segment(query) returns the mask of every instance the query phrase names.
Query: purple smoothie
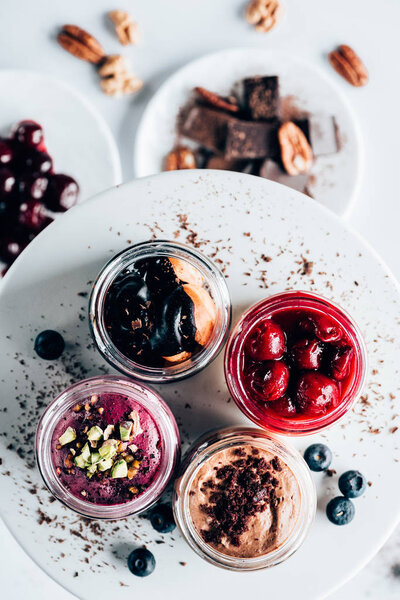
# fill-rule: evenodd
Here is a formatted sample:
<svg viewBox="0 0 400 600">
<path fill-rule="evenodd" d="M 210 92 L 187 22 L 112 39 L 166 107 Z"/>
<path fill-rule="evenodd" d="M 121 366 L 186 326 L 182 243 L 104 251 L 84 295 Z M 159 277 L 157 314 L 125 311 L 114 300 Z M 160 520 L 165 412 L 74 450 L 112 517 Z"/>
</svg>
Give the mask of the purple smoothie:
<svg viewBox="0 0 400 600">
<path fill-rule="evenodd" d="M 117 393 L 98 394 L 98 399 L 92 404 L 90 395 L 86 400 L 79 403 L 80 409 L 75 412 L 72 407 L 64 414 L 55 428 L 52 439 L 51 450 L 53 464 L 61 483 L 72 495 L 98 505 L 116 505 L 131 501 L 145 491 L 152 483 L 159 469 L 162 456 L 162 445 L 159 431 L 155 421 L 149 412 L 133 399 Z M 73 462 L 74 458 L 71 454 L 71 448 L 77 456 L 86 440 L 86 430 L 98 425 L 104 432 L 108 425 L 114 425 L 115 429 L 110 438 L 120 440 L 119 431 L 119 423 L 130 420 L 131 411 L 137 411 L 142 432 L 132 436 L 125 452 L 131 462 L 128 466 L 132 467 L 133 462 L 131 456 L 141 464 L 137 468 L 137 473 L 131 478 L 112 478 L 110 470 L 103 472 L 96 471 L 90 479 L 85 469 L 78 468 Z M 59 439 L 69 426 L 76 431 L 77 439 L 60 447 Z M 97 452 L 98 448 L 91 448 L 91 452 Z M 81 447 L 77 448 L 76 443 L 81 442 Z M 102 438 L 98 443 L 100 447 L 103 442 Z M 122 453 L 116 458 L 123 458 Z"/>
</svg>

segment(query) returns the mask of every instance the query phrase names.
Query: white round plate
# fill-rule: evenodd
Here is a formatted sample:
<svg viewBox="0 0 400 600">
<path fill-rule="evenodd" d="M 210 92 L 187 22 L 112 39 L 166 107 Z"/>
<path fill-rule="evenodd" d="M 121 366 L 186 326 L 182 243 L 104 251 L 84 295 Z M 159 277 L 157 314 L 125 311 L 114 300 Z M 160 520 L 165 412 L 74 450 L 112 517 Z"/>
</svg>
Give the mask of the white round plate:
<svg viewBox="0 0 400 600">
<path fill-rule="evenodd" d="M 313 65 L 302 60 L 273 51 L 259 48 L 225 50 L 211 54 L 194 61 L 180 69 L 165 82 L 150 101 L 143 116 L 137 132 L 134 154 L 134 171 L 137 178 L 161 172 L 164 158 L 177 142 L 176 121 L 180 108 L 185 105 L 194 86 L 201 86 L 224 95 L 230 94 L 234 84 L 244 78 L 257 75 L 279 75 L 280 81 L 281 97 L 288 97 L 289 104 L 313 114 L 323 114 L 335 116 L 342 148 L 337 154 L 320 157 L 315 161 L 307 187 L 312 197 L 338 214 L 343 215 L 349 208 L 358 190 L 361 168 L 361 148 L 360 137 L 355 119 L 346 99 L 338 88 L 325 73 Z"/>
<path fill-rule="evenodd" d="M 121 168 L 119 154 L 113 137 L 106 123 L 94 107 L 82 96 L 67 84 L 42 73 L 19 70 L 0 70 L 0 135 L 9 136 L 11 127 L 22 119 L 34 119 L 43 126 L 48 153 L 54 158 L 54 168 L 56 172 L 69 174 L 76 179 L 80 187 L 80 202 L 121 182 Z"/>
<path fill-rule="evenodd" d="M 159 600 L 161 591 L 165 598 L 203 600 L 204 593 L 238 600 L 244 597 L 274 597 L 310 600 L 320 598 L 352 576 L 381 546 L 397 522 L 400 508 L 395 488 L 400 476 L 398 458 L 399 431 L 391 433 L 398 423 L 396 396 L 399 390 L 398 359 L 400 352 L 399 287 L 372 250 L 334 215 L 299 193 L 260 178 L 221 171 L 179 171 L 139 180 L 107 192 L 69 211 L 37 237 L 6 274 L 0 295 L 1 401 L 1 447 L 0 509 L 6 523 L 28 554 L 49 574 L 83 600 L 142 597 Z M 99 270 L 112 255 L 128 245 L 155 237 L 193 243 L 224 269 L 232 297 L 235 321 L 249 305 L 268 295 L 289 288 L 313 289 L 340 303 L 355 317 L 365 334 L 370 360 L 367 394 L 351 414 L 325 434 L 292 441 L 301 452 L 314 440 L 325 440 L 334 452 L 333 475 L 315 474 L 320 503 L 314 527 L 302 548 L 288 561 L 268 571 L 242 574 L 221 570 L 202 561 L 187 546 L 176 530 L 166 535 L 157 534 L 145 518 L 134 517 L 118 522 L 88 522 L 51 499 L 32 463 L 34 430 L 40 413 L 60 389 L 84 376 L 111 371 L 90 343 L 87 319 L 87 295 Z M 211 428 L 248 422 L 230 399 L 223 379 L 223 355 L 191 380 L 157 387 L 176 414 L 185 448 L 187 443 Z M 360 469 L 372 484 L 363 497 L 356 499 L 356 517 L 348 527 L 334 527 L 324 513 L 328 499 L 338 494 L 337 477 L 351 467 Z M 60 361 L 44 362 L 34 355 L 33 341 L 38 331 L 51 327 L 63 333 L 68 345 Z M 157 568 L 153 575 L 143 580 L 131 576 L 125 562 L 130 549 L 145 543 L 156 556 Z"/>
</svg>

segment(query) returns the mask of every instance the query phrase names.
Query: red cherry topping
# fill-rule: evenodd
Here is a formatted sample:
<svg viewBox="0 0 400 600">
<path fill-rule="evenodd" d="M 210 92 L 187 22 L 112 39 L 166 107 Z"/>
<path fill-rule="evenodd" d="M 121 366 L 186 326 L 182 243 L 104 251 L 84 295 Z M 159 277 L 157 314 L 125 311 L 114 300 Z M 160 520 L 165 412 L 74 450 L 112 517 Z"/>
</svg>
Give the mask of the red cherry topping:
<svg viewBox="0 0 400 600">
<path fill-rule="evenodd" d="M 309 372 L 304 374 L 299 378 L 297 386 L 297 395 L 296 397 L 298 406 L 302 413 L 306 415 L 313 416 L 324 414 L 329 410 L 333 409 L 340 402 L 340 394 L 338 386 L 336 382 L 330 378 L 318 372 Z"/>
<path fill-rule="evenodd" d="M 273 321 L 268 319 L 255 326 L 250 333 L 246 342 L 246 350 L 248 354 L 253 360 L 257 361 L 272 360 L 281 358 L 285 350 L 285 335 L 281 327 Z"/>
<path fill-rule="evenodd" d="M 67 210 L 76 204 L 79 194 L 79 187 L 76 181 L 70 176 L 62 174 L 53 174 L 50 178 L 49 190 L 46 199 L 46 205 L 52 210 L 56 212 L 62 212 Z"/>
<path fill-rule="evenodd" d="M 39 124 L 34 121 L 30 120 L 26 120 L 20 122 L 17 126 L 14 132 L 14 138 L 20 143 L 30 147 L 37 147 L 42 143 L 43 139 L 43 132 L 42 128 Z"/>
<path fill-rule="evenodd" d="M 302 339 L 294 344 L 291 349 L 291 354 L 297 368 L 301 369 L 310 370 L 319 369 L 321 365 L 322 360 L 323 348 L 319 340 L 315 339 Z"/>
<path fill-rule="evenodd" d="M 250 390 L 255 393 L 258 397 L 264 401 L 269 402 L 276 400 L 284 394 L 287 388 L 289 380 L 289 370 L 285 363 L 281 361 L 270 361 L 263 363 L 254 365 L 247 373 L 246 377 Z"/>
<path fill-rule="evenodd" d="M 6 168 L 2 168 L 0 171 L 0 199 L 10 195 L 13 191 L 15 186 L 15 178 L 13 173 L 10 169 Z"/>
<path fill-rule="evenodd" d="M 10 163 L 13 157 L 13 152 L 11 146 L 6 140 L 0 139 L 0 164 L 3 165 Z"/>
<path fill-rule="evenodd" d="M 324 315 L 316 314 L 315 315 L 306 317 L 300 321 L 299 326 L 304 332 L 315 334 L 322 342 L 335 342 L 342 338 L 343 333 L 340 327 L 330 318 Z"/>
<path fill-rule="evenodd" d="M 340 381 L 344 379 L 348 374 L 353 354 L 353 348 L 346 344 L 336 344 L 333 348 L 331 359 L 331 371 L 332 375 L 335 379 Z"/>
<path fill-rule="evenodd" d="M 286 395 L 285 395 L 268 405 L 271 410 L 279 416 L 285 418 L 295 418 L 297 411 L 296 406 L 292 399 Z"/>
<path fill-rule="evenodd" d="M 46 227 L 51 222 L 42 203 L 36 200 L 30 200 L 26 202 L 23 202 L 20 206 L 18 219 L 20 224 L 32 231 L 40 231 Z"/>
</svg>

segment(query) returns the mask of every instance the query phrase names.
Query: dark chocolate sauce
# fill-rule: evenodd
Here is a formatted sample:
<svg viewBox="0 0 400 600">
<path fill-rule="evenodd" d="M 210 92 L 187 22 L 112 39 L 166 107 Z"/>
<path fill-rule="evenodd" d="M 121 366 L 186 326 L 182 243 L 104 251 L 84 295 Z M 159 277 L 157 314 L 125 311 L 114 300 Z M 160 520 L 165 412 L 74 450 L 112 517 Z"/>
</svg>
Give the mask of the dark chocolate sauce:
<svg viewBox="0 0 400 600">
<path fill-rule="evenodd" d="M 156 367 L 164 366 L 166 362 L 164 358 L 186 352 L 192 353 L 199 348 L 195 339 L 196 329 L 193 301 L 185 291 L 182 283 L 178 278 L 168 257 L 157 257 L 139 260 L 125 270 L 114 280 L 106 296 L 104 314 L 105 324 L 111 339 L 120 352 L 130 359 L 143 365 Z"/>
</svg>

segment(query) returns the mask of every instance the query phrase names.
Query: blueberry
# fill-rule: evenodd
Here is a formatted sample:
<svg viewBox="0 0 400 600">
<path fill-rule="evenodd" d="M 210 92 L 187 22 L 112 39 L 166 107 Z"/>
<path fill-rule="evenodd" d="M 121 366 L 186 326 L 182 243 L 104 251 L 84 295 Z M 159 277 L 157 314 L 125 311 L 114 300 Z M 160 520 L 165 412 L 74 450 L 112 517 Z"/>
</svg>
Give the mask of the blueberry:
<svg viewBox="0 0 400 600">
<path fill-rule="evenodd" d="M 347 498 L 355 498 L 361 496 L 365 491 L 367 483 L 365 478 L 359 471 L 355 470 L 349 470 L 341 475 L 338 482 L 339 488 L 343 495 Z"/>
<path fill-rule="evenodd" d="M 324 444 L 317 443 L 313 444 L 307 448 L 304 454 L 304 458 L 306 462 L 310 469 L 317 472 L 326 470 L 330 466 L 332 459 L 332 453 L 330 449 Z"/>
<path fill-rule="evenodd" d="M 52 360 L 56 359 L 60 357 L 64 350 L 65 344 L 64 340 L 60 333 L 53 330 L 45 330 L 38 334 L 35 340 L 34 348 L 39 357 L 46 360 Z"/>
<path fill-rule="evenodd" d="M 160 533 L 166 533 L 172 531 L 176 527 L 171 506 L 167 504 L 160 504 L 154 508 L 151 512 L 150 517 L 150 521 L 154 529 Z"/>
<path fill-rule="evenodd" d="M 135 575 L 139 577 L 144 577 L 150 575 L 154 571 L 156 563 L 154 556 L 150 551 L 145 548 L 139 548 L 133 551 L 132 551 L 128 558 L 128 567 L 131 572 Z"/>
<path fill-rule="evenodd" d="M 354 517 L 355 512 L 355 508 L 352 501 L 342 496 L 338 496 L 330 500 L 326 508 L 326 513 L 328 518 L 333 524 L 340 525 L 345 525 L 351 522 Z"/>
</svg>

